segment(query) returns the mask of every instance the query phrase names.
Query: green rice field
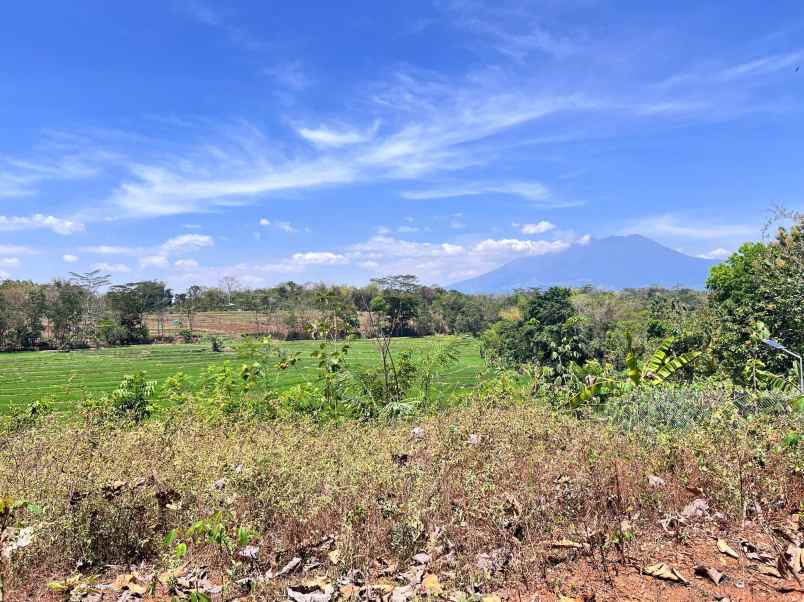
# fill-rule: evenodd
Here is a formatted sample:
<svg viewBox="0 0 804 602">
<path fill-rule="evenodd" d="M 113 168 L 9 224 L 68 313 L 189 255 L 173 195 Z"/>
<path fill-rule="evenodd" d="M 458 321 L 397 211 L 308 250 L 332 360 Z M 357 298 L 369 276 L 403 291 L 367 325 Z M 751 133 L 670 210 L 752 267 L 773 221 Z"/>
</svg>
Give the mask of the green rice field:
<svg viewBox="0 0 804 602">
<path fill-rule="evenodd" d="M 60 410 L 69 411 L 72 405 L 82 398 L 107 392 L 117 387 L 124 375 L 143 370 L 150 379 L 161 381 L 178 372 L 183 372 L 196 382 L 209 365 L 220 364 L 227 360 L 237 362 L 236 354 L 229 352 L 212 352 L 208 344 L 160 344 L 93 350 L 81 350 L 68 353 L 54 352 L 25 352 L 0 354 L 0 413 L 8 412 L 13 407 L 41 399 L 51 399 Z M 477 342 L 468 340 L 460 346 L 460 358 L 457 364 L 446 373 L 440 386 L 445 389 L 464 387 L 475 383 L 483 367 Z M 278 383 L 279 387 L 288 387 L 315 377 L 316 361 L 309 354 L 319 347 L 316 341 L 293 341 L 282 344 L 290 351 L 301 352 L 301 359 L 297 365 L 280 374 Z M 379 358 L 373 341 L 359 340 L 353 343 L 349 353 L 350 362 L 362 366 L 373 365 Z M 409 349 L 422 349 L 434 342 L 434 338 L 396 339 L 393 347 L 396 353 Z"/>
</svg>

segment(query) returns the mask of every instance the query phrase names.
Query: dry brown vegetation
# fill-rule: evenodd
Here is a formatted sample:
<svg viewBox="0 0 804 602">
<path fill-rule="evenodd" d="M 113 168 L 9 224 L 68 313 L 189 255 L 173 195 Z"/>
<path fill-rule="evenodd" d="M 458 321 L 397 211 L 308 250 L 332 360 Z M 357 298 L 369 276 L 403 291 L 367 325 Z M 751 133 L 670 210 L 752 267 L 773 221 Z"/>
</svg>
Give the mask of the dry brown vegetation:
<svg viewBox="0 0 804 602">
<path fill-rule="evenodd" d="M 7 587 L 10 600 L 62 596 L 47 589 L 48 582 L 97 575 L 96 586 L 73 588 L 76 599 L 110 600 L 188 595 L 192 584 L 214 598 L 288 599 L 288 586 L 299 601 L 391 599 L 516 600 L 701 600 L 727 596 L 733 600 L 776 599 L 799 595 L 802 566 L 789 556 L 801 544 L 804 453 L 783 442 L 791 417 L 744 418 L 727 406 L 690 431 L 644 439 L 597 420 L 560 414 L 507 392 L 501 396 L 487 389 L 465 408 L 412 423 L 315 425 L 305 422 L 209 423 L 185 409 L 129 428 L 50 422 L 3 437 L 0 449 L 0 492 L 42 505 L 42 514 L 18 512 L 18 526 L 34 526 L 33 542 L 12 555 Z M 693 576 L 698 564 L 725 574 L 718 587 L 707 577 Z M 718 538 L 738 557 L 718 551 Z M 187 554 L 178 559 L 177 546 L 187 544 Z M 198 521 L 207 521 L 192 534 L 186 530 Z M 99 584 L 116 584 L 117 589 L 92 589 Z M 173 532 L 177 537 L 167 545 L 164 535 Z M 224 532 L 224 543 L 208 533 Z"/>
</svg>

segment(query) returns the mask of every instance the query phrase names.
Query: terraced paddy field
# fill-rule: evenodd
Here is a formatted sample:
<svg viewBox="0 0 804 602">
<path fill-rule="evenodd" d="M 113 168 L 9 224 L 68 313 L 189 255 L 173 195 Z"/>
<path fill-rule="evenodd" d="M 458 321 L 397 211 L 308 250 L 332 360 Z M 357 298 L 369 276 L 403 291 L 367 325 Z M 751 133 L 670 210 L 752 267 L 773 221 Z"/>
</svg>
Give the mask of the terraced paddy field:
<svg viewBox="0 0 804 602">
<path fill-rule="evenodd" d="M 67 353 L 53 352 L 28 352 L 0 354 L 0 413 L 7 412 L 14 406 L 45 398 L 53 400 L 59 410 L 69 411 L 76 401 L 90 394 L 101 394 L 117 387 L 124 375 L 143 369 L 150 379 L 161 381 L 178 372 L 185 372 L 194 382 L 199 383 L 201 374 L 209 365 L 238 360 L 234 352 L 212 352 L 208 344 L 160 344 L 96 350 L 84 350 Z M 459 362 L 445 374 L 438 386 L 444 393 L 474 384 L 483 368 L 478 343 L 472 339 L 461 342 Z M 289 387 L 315 377 L 317 361 L 309 356 L 320 344 L 314 341 L 293 341 L 282 344 L 289 350 L 301 352 L 301 360 L 296 366 L 280 374 L 279 387 Z M 351 363 L 364 367 L 373 365 L 379 360 L 375 344 L 367 339 L 353 342 L 349 355 Z M 397 339 L 394 343 L 395 354 L 407 350 L 423 349 L 439 341 L 446 341 L 443 336 L 415 339 Z"/>
</svg>

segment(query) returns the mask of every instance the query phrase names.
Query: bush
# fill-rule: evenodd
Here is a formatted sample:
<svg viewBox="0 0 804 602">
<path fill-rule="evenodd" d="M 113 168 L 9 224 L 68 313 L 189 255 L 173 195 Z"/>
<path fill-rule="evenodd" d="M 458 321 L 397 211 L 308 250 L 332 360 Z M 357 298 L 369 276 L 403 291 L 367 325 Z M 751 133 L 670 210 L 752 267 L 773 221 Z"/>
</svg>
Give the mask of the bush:
<svg viewBox="0 0 804 602">
<path fill-rule="evenodd" d="M 128 342 L 128 330 L 123 326 L 118 323 L 111 320 L 103 320 L 99 323 L 98 330 L 98 335 L 100 340 L 109 345 L 115 346 L 122 345 Z"/>
<path fill-rule="evenodd" d="M 144 325 L 135 326 L 130 328 L 115 321 L 106 319 L 100 322 L 98 328 L 99 339 L 109 345 L 116 346 L 130 344 L 141 344 L 151 342 L 150 335 L 148 328 Z"/>
<path fill-rule="evenodd" d="M 216 336 L 210 336 L 209 339 L 211 351 L 217 353 L 223 350 L 222 342 L 220 338 Z"/>
<path fill-rule="evenodd" d="M 96 400 L 91 398 L 84 401 L 84 412 L 88 417 L 104 421 L 124 421 L 139 422 L 149 417 L 153 413 L 154 407 L 153 402 L 156 396 L 156 381 L 147 381 L 143 370 L 130 375 L 125 375 L 118 388 L 108 395 Z"/>
<path fill-rule="evenodd" d="M 187 329 L 183 329 L 178 333 L 179 338 L 181 338 L 184 343 L 192 343 L 198 340 L 191 330 Z"/>
</svg>

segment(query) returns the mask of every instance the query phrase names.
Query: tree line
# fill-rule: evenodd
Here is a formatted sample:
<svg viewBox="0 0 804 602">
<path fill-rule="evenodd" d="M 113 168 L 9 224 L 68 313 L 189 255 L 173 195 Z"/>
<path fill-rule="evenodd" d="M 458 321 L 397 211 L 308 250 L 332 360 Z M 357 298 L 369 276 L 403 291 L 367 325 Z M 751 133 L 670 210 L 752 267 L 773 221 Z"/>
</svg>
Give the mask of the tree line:
<svg viewBox="0 0 804 602">
<path fill-rule="evenodd" d="M 721 373 L 740 383 L 753 383 L 789 369 L 790 361 L 763 343 L 771 337 L 800 352 L 804 344 L 804 215 L 784 213 L 789 226 L 776 229 L 762 242 L 749 242 L 711 271 L 706 291 L 653 288 L 619 291 L 602 291 L 587 287 L 573 289 L 521 290 L 505 295 L 470 295 L 440 287 L 423 285 L 412 275 L 398 275 L 375 279 L 365 286 L 284 283 L 268 288 L 248 289 L 229 276 L 216 287 L 193 286 L 177 294 L 162 282 L 150 280 L 110 286 L 109 277 L 99 272 L 77 274 L 45 284 L 10 280 L 0 283 L 0 349 L 10 350 L 132 344 L 164 338 L 166 318 L 181 315 L 184 332 L 193 337 L 195 316 L 202 312 L 249 312 L 258 334 L 264 334 L 269 320 L 282 322 L 286 338 L 338 339 L 351 335 L 425 336 L 435 334 L 466 334 L 481 337 L 486 360 L 509 366 L 531 365 L 562 373 L 582 366 L 581 375 L 607 365 L 623 370 L 628 354 L 644 355 L 672 336 L 671 354 L 678 355 L 699 349 L 705 356 L 686 372 Z"/>
</svg>

